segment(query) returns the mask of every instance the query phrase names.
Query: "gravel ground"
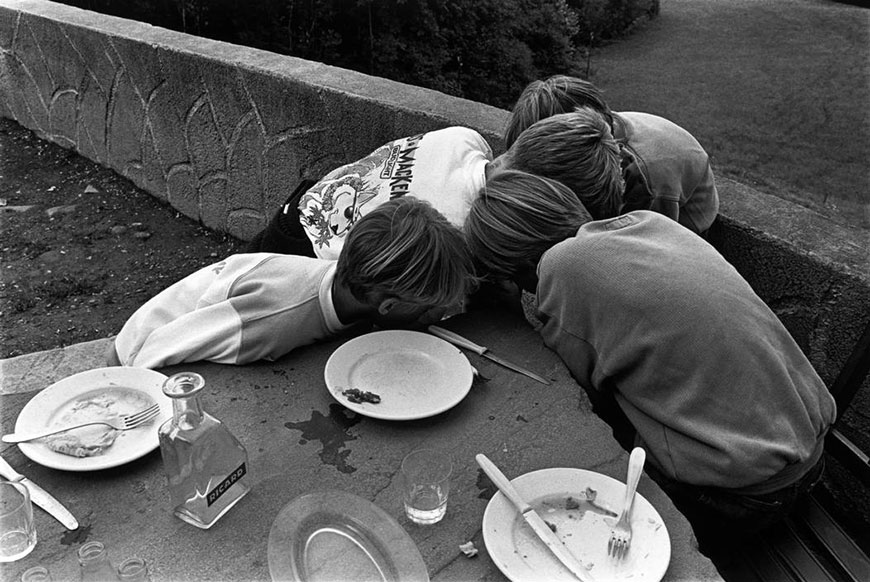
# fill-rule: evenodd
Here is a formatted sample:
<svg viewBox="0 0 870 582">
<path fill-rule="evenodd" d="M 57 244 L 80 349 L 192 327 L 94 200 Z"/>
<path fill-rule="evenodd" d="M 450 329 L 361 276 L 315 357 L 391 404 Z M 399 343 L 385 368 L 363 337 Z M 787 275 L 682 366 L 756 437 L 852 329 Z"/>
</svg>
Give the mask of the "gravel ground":
<svg viewBox="0 0 870 582">
<path fill-rule="evenodd" d="M 55 348 L 114 335 L 138 306 L 174 281 L 243 247 L 240 241 L 214 233 L 183 216 L 117 174 L 59 146 L 43 140 L 10 119 L 0 118 L 0 303 L 0 359 Z"/>
</svg>

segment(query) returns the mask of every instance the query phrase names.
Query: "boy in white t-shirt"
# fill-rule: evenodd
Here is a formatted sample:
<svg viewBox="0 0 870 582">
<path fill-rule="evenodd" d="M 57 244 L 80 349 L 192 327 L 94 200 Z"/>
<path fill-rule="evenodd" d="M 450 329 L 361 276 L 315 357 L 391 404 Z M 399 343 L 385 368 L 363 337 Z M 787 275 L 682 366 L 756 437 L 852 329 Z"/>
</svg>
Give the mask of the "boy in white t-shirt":
<svg viewBox="0 0 870 582">
<path fill-rule="evenodd" d="M 262 359 L 274 360 L 300 346 L 333 336 L 356 324 L 374 324 L 388 328 L 436 322 L 447 308 L 463 299 L 475 281 L 462 233 L 426 202 L 408 196 L 385 202 L 361 218 L 349 235 L 337 261 L 281 254 L 261 253 L 235 255 L 189 275 L 149 300 L 130 317 L 116 338 L 108 356 L 108 364 L 156 368 L 179 363 L 203 360 L 229 364 L 243 364 Z"/>
<path fill-rule="evenodd" d="M 330 259 L 337 259 L 348 232 L 359 219 L 388 200 L 408 196 L 427 201 L 451 223 L 461 228 L 472 201 L 485 182 L 487 165 L 493 160 L 491 148 L 479 133 L 469 128 L 456 126 L 390 141 L 360 160 L 335 169 L 317 182 L 304 181 L 276 214 L 268 226 L 249 243 L 247 252 L 272 252 Z"/>
</svg>

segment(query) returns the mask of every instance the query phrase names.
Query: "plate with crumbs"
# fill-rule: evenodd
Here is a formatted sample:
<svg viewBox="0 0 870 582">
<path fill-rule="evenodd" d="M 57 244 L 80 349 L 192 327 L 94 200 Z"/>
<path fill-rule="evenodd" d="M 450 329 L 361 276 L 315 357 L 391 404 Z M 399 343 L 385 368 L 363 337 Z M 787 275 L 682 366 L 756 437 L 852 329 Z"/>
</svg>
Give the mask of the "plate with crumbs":
<svg viewBox="0 0 870 582">
<path fill-rule="evenodd" d="M 163 394 L 162 389 L 166 376 L 151 369 L 118 366 L 88 370 L 65 378 L 47 387 L 35 395 L 19 413 L 15 426 L 15 432 L 30 432 L 134 413 L 156 403 L 160 406 L 159 416 L 141 426 L 127 431 L 116 431 L 105 425 L 95 425 L 24 443 L 17 444 L 23 454 L 38 463 L 51 468 L 70 471 L 91 471 L 116 467 L 137 459 L 158 448 L 158 427 L 173 414 L 171 400 Z"/>
<path fill-rule="evenodd" d="M 335 350 L 328 360 L 324 372 L 325 381 L 330 394 L 341 404 L 362 415 L 385 420 L 412 420 L 434 416 L 455 406 L 464 399 L 470 390 L 473 378 L 473 370 L 465 355 L 456 347 L 441 339 L 426 333 L 402 330 L 384 330 L 370 333 L 351 339 Z"/>
<path fill-rule="evenodd" d="M 616 516 L 623 503 L 625 484 L 601 473 L 576 468 L 552 468 L 530 472 L 511 480 L 520 495 L 532 506 L 572 553 L 589 571 L 596 581 L 659 582 L 670 564 L 671 548 L 669 533 L 661 516 L 649 501 L 638 492 L 634 502 L 631 520 L 633 532 L 631 546 L 624 559 L 615 560 L 608 556 L 607 545 Z M 501 492 L 497 492 L 485 508 L 482 527 L 484 542 L 491 558 L 501 572 L 513 582 L 535 582 L 539 580 L 576 582 L 576 578 L 552 553 L 528 525 L 512 503 Z"/>
</svg>

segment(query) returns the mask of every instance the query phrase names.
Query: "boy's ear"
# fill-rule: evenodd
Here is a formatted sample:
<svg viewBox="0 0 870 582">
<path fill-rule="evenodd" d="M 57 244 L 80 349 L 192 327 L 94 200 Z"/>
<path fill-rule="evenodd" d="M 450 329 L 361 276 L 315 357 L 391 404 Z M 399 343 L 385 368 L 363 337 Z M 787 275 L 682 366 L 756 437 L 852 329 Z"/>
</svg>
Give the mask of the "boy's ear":
<svg viewBox="0 0 870 582">
<path fill-rule="evenodd" d="M 387 315 L 395 306 L 399 301 L 399 299 L 394 297 L 389 297 L 380 301 L 378 305 L 378 311 L 380 315 Z"/>
</svg>

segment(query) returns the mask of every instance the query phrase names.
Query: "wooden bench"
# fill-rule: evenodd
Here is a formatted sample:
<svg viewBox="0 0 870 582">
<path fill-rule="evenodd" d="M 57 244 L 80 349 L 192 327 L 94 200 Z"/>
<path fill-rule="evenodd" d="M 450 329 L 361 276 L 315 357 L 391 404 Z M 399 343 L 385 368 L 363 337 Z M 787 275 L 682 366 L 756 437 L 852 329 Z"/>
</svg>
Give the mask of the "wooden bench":
<svg viewBox="0 0 870 582">
<path fill-rule="evenodd" d="M 837 519 L 836 510 L 824 496 L 815 492 L 798 505 L 782 526 L 759 535 L 749 536 L 734 547 L 727 561 L 716 565 L 727 582 L 825 582 L 870 582 L 870 558 Z M 831 389 L 838 406 L 838 421 L 870 372 L 870 323 L 863 334 Z M 826 454 L 835 459 L 853 475 L 860 484 L 861 490 L 856 493 L 867 497 L 870 488 L 870 460 L 866 454 L 838 430 L 836 424 L 826 440 Z"/>
</svg>

